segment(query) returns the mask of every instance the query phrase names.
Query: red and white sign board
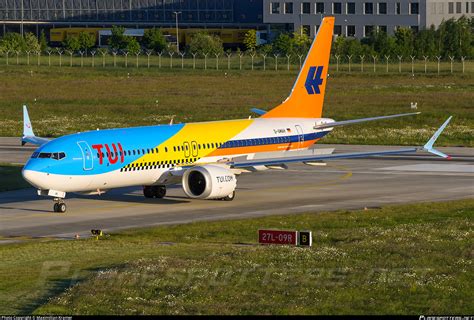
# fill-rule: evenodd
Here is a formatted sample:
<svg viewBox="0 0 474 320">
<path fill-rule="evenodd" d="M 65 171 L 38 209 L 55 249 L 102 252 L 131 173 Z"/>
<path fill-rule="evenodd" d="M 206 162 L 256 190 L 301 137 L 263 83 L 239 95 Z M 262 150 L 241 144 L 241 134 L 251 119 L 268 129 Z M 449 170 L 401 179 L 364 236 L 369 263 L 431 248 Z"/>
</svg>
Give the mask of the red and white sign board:
<svg viewBox="0 0 474 320">
<path fill-rule="evenodd" d="M 259 230 L 259 243 L 264 244 L 268 244 L 297 245 L 297 231 L 274 230 Z"/>
</svg>

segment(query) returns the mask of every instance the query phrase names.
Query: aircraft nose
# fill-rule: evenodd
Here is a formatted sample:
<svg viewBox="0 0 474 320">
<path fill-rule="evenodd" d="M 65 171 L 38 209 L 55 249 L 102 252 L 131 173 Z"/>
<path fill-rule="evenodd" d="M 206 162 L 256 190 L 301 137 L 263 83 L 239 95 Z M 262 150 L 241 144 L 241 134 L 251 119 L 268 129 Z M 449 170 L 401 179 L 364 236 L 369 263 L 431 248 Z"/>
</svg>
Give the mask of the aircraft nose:
<svg viewBox="0 0 474 320">
<path fill-rule="evenodd" d="M 39 189 L 42 189 L 42 182 L 44 182 L 44 178 L 42 174 L 40 172 L 28 169 L 26 166 L 22 171 L 23 178 L 29 183 L 35 187 Z"/>
</svg>

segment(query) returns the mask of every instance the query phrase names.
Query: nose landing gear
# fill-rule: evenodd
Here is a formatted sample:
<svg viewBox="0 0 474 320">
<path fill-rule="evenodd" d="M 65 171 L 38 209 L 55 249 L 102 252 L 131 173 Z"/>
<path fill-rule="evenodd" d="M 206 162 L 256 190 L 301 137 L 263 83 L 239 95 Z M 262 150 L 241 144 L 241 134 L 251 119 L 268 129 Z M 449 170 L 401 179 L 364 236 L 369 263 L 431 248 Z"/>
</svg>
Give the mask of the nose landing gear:
<svg viewBox="0 0 474 320">
<path fill-rule="evenodd" d="M 55 202 L 53 208 L 54 212 L 65 213 L 67 208 L 65 203 L 61 201 L 63 200 L 59 198 L 55 198 L 54 200 Z"/>
</svg>

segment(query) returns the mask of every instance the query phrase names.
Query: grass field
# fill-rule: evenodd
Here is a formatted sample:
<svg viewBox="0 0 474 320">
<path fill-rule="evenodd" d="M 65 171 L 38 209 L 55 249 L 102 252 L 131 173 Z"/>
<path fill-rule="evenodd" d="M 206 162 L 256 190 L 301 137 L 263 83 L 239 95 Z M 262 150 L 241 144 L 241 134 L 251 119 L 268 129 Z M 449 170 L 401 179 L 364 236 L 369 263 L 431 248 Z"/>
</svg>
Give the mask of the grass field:
<svg viewBox="0 0 474 320">
<path fill-rule="evenodd" d="M 115 234 L 98 241 L 91 239 L 68 241 L 27 240 L 22 243 L 0 245 L 0 314 L 73 314 L 295 314 L 470 314 L 474 313 L 473 237 L 474 199 L 453 202 L 391 206 L 380 209 L 280 216 L 232 221 L 210 222 L 136 230 Z M 256 245 L 257 230 L 262 227 L 313 231 L 314 247 L 300 248 Z"/>
<path fill-rule="evenodd" d="M 23 178 L 21 174 L 22 166 L 20 166 L 9 164 L 0 163 L 0 192 L 5 191 L 18 189 L 30 187 L 30 186 Z"/>
<path fill-rule="evenodd" d="M 17 136 L 21 134 L 21 105 L 25 103 L 30 106 L 30 113 L 36 133 L 43 136 L 57 136 L 91 129 L 166 123 L 175 115 L 175 122 L 184 122 L 249 117 L 251 107 L 268 109 L 284 100 L 290 91 L 296 76 L 297 70 L 272 72 L 268 71 L 187 70 L 119 68 L 115 69 L 21 66 L 0 66 L 0 109 L 0 136 Z M 419 145 L 424 142 L 450 114 L 454 119 L 439 141 L 439 145 L 452 146 L 474 146 L 474 105 L 474 73 L 468 72 L 464 74 L 421 75 L 401 74 L 330 72 L 324 115 L 339 120 L 370 116 L 410 112 L 410 102 L 418 102 L 418 111 L 424 112 L 416 117 L 391 120 L 337 129 L 323 141 L 332 143 Z"/>
</svg>

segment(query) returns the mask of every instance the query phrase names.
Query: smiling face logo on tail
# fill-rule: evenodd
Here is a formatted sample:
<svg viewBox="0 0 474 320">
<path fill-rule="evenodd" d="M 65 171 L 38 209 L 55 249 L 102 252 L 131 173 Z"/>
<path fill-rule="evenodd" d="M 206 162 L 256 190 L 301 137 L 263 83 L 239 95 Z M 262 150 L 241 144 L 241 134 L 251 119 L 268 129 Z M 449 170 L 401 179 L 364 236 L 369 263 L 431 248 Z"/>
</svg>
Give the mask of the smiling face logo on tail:
<svg viewBox="0 0 474 320">
<path fill-rule="evenodd" d="M 320 91 L 319 86 L 322 85 L 323 81 L 322 76 L 323 66 L 311 66 L 308 73 L 305 83 L 305 87 L 308 94 L 320 94 Z"/>
</svg>

